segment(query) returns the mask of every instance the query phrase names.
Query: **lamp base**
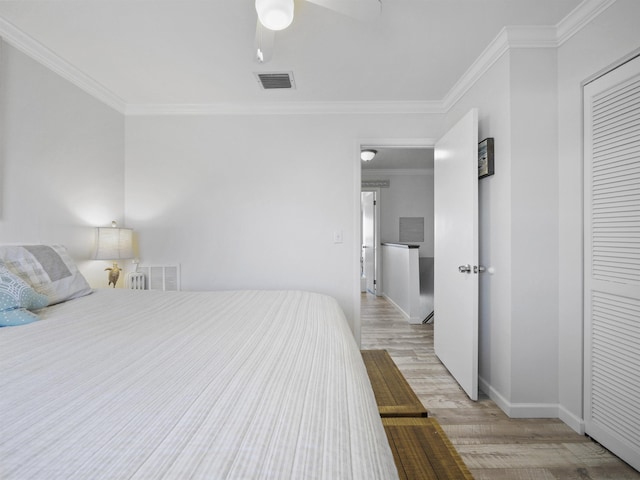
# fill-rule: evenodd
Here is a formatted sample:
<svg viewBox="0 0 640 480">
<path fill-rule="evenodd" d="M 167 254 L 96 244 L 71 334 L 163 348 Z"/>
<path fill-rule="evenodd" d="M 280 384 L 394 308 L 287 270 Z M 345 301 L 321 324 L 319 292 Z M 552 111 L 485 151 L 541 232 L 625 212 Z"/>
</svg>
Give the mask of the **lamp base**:
<svg viewBox="0 0 640 480">
<path fill-rule="evenodd" d="M 104 269 L 106 270 L 104 271 L 109 271 L 108 276 L 108 285 L 114 284 L 112 285 L 114 289 L 119 278 L 120 273 L 123 269 L 119 268 L 118 264 L 114 262 L 112 267 Z"/>
</svg>

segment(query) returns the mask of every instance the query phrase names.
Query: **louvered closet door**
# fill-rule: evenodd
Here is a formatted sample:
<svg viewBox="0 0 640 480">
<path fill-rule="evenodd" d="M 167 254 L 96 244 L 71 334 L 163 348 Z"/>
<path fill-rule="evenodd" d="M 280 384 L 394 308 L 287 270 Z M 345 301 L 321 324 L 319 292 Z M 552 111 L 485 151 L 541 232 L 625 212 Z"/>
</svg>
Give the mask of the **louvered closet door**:
<svg viewBox="0 0 640 480">
<path fill-rule="evenodd" d="M 584 86 L 585 164 L 585 267 L 585 432 L 633 466 L 640 470 L 640 56 Z"/>
</svg>

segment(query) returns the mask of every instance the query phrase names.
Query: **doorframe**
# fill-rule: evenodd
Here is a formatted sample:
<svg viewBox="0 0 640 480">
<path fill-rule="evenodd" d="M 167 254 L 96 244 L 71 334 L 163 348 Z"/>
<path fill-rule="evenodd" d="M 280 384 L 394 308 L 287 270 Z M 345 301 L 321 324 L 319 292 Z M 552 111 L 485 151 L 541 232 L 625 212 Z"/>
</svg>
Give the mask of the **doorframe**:
<svg viewBox="0 0 640 480">
<path fill-rule="evenodd" d="M 380 246 L 380 237 L 381 233 L 380 228 L 380 203 L 381 189 L 377 187 L 362 187 L 360 192 L 370 192 L 374 193 L 374 267 L 375 295 L 380 297 L 382 294 L 382 285 L 380 271 Z M 362 229 L 362 220 L 361 223 L 361 239 L 363 234 Z"/>
<path fill-rule="evenodd" d="M 361 318 L 360 261 L 361 243 L 362 227 L 360 217 L 362 181 L 362 173 L 360 152 L 363 147 L 411 148 L 431 148 L 435 146 L 436 139 L 428 137 L 391 138 L 390 137 L 359 138 L 354 140 L 352 153 L 354 174 L 352 214 L 353 218 L 353 240 L 352 248 L 353 256 L 352 268 L 353 322 L 353 334 L 359 348 L 361 344 Z"/>
</svg>

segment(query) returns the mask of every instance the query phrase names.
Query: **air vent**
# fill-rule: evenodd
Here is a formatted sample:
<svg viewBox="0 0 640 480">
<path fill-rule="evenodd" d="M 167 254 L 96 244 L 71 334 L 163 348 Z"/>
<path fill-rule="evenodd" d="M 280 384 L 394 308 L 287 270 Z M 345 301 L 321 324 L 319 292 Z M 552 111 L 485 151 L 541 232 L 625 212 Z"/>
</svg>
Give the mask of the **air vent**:
<svg viewBox="0 0 640 480">
<path fill-rule="evenodd" d="M 263 89 L 290 89 L 295 88 L 295 84 L 292 72 L 282 72 L 278 73 L 256 73 L 256 76 Z"/>
</svg>

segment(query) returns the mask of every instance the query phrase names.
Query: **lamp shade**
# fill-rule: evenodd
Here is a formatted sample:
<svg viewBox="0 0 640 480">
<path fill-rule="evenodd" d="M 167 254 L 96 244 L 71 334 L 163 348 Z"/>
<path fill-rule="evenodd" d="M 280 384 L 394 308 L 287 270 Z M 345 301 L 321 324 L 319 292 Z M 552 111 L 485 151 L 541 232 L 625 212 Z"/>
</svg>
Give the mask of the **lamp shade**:
<svg viewBox="0 0 640 480">
<path fill-rule="evenodd" d="M 99 260 L 113 260 L 134 258 L 133 249 L 133 229 L 113 227 L 99 227 L 97 230 L 97 247 L 94 259 Z"/>
<path fill-rule="evenodd" d="M 276 31 L 285 29 L 292 23 L 294 14 L 294 0 L 256 0 L 255 5 L 259 20 L 262 25 L 268 29 Z"/>
</svg>

